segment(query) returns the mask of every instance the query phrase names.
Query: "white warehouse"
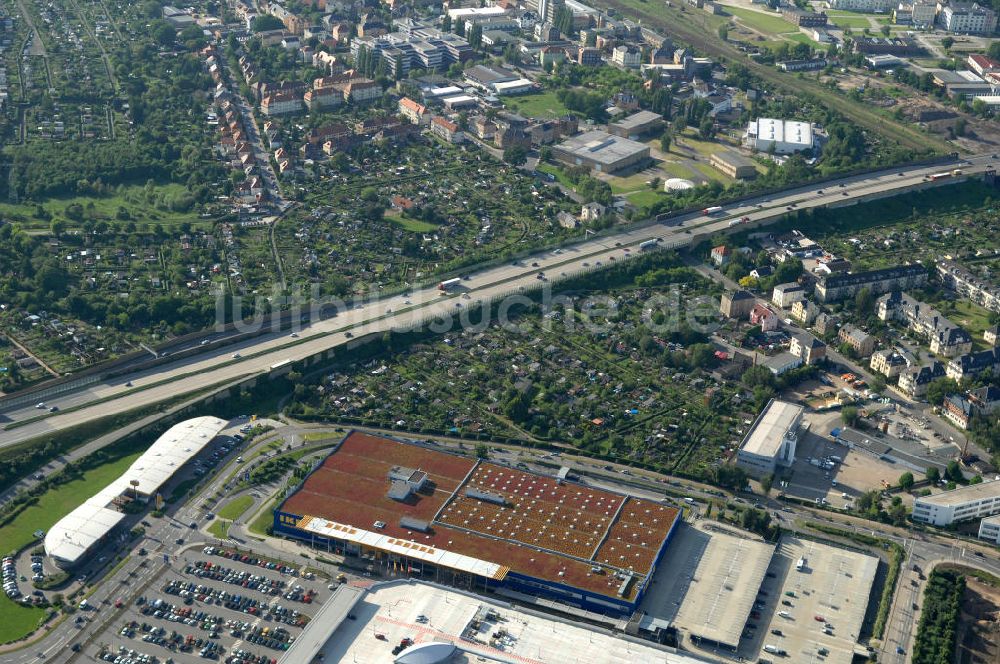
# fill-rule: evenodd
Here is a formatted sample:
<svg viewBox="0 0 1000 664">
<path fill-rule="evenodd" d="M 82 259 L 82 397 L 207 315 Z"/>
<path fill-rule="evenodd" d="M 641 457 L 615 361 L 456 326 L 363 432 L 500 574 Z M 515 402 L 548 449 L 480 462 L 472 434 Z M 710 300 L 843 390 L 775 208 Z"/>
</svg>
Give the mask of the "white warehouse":
<svg viewBox="0 0 1000 664">
<path fill-rule="evenodd" d="M 766 153 L 772 150 L 776 154 L 790 154 L 812 148 L 814 144 L 814 131 L 811 123 L 791 120 L 784 120 L 768 118 L 759 118 L 749 123 L 744 139 L 746 146 L 757 151 Z"/>
<path fill-rule="evenodd" d="M 795 459 L 795 453 L 802 422 L 804 407 L 791 403 L 772 399 L 755 421 L 743 441 L 737 453 L 737 465 L 747 470 L 749 474 L 760 477 L 774 472 L 778 466 L 791 466 Z"/>
<path fill-rule="evenodd" d="M 1000 481 L 990 481 L 924 497 L 918 497 L 915 501 L 912 516 L 913 520 L 937 526 L 947 526 L 953 523 L 991 516 L 1000 512 Z"/>
<path fill-rule="evenodd" d="M 121 508 L 131 500 L 148 501 L 182 467 L 201 452 L 227 425 L 227 421 L 206 415 L 176 424 L 164 433 L 119 477 L 53 525 L 44 538 L 45 551 L 59 567 L 70 568 L 79 563 L 120 524 L 127 515 Z"/>
</svg>

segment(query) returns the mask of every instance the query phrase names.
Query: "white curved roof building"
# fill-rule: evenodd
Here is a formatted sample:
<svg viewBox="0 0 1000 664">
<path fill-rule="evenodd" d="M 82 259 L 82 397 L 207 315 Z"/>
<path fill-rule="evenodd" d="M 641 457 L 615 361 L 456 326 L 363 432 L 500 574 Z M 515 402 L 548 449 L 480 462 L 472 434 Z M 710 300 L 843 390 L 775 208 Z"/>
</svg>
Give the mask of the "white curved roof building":
<svg viewBox="0 0 1000 664">
<path fill-rule="evenodd" d="M 427 642 L 414 645 L 401 652 L 399 656 L 394 660 L 394 664 L 441 664 L 449 661 L 458 649 L 452 642 Z"/>
<path fill-rule="evenodd" d="M 204 449 L 207 444 L 227 426 L 227 422 L 217 417 L 206 416 L 190 419 L 175 425 L 158 438 L 122 475 L 60 520 L 46 534 L 44 542 L 46 553 L 61 567 L 73 567 L 126 517 L 118 508 L 119 499 L 124 496 L 144 501 L 156 493 L 176 472 Z"/>
</svg>

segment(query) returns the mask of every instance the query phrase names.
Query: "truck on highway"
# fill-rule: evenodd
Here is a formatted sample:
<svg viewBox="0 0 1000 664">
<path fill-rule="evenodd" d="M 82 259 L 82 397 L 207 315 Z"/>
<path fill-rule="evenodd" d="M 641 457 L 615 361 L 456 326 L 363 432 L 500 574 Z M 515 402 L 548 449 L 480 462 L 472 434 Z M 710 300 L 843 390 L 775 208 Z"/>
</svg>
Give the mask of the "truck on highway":
<svg viewBox="0 0 1000 664">
<path fill-rule="evenodd" d="M 704 215 L 713 215 L 718 213 L 723 210 L 722 206 L 711 206 L 706 208 L 702 211 Z"/>
<path fill-rule="evenodd" d="M 930 181 L 937 181 L 953 177 L 957 177 L 962 175 L 962 169 L 953 169 L 955 170 L 936 173 L 925 177 Z"/>
<path fill-rule="evenodd" d="M 749 223 L 750 219 L 747 215 L 738 219 L 734 219 L 729 221 L 728 226 L 732 227 L 743 224 Z"/>
<path fill-rule="evenodd" d="M 639 244 L 639 250 L 650 250 L 656 248 L 659 241 L 659 239 L 650 239 Z"/>
<path fill-rule="evenodd" d="M 439 283 L 438 288 L 442 293 L 446 293 L 450 291 L 461 284 L 462 280 L 461 278 L 454 278 L 446 280 Z"/>
</svg>

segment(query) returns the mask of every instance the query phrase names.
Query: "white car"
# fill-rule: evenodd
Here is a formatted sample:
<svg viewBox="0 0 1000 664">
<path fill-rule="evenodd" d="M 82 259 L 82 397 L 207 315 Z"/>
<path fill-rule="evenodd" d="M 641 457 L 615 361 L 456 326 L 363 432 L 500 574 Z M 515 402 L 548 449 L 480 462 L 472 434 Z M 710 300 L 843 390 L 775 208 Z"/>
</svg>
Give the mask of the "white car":
<svg viewBox="0 0 1000 664">
<path fill-rule="evenodd" d="M 237 352 L 238 353 L 234 353 L 232 356 L 233 359 L 237 359 L 241 358 L 241 354 Z"/>
<path fill-rule="evenodd" d="M 40 402 L 36 404 L 35 408 L 38 409 L 43 409 L 45 408 L 45 404 L 44 402 Z"/>
</svg>

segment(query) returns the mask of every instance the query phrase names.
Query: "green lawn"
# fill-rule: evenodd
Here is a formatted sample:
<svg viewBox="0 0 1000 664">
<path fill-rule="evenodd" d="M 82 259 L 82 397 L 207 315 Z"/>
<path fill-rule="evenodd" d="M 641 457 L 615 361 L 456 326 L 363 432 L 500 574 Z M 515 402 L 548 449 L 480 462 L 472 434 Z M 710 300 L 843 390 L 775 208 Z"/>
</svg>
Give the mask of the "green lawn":
<svg viewBox="0 0 1000 664">
<path fill-rule="evenodd" d="M 664 194 L 661 187 L 655 190 L 647 188 L 626 195 L 625 198 L 632 204 L 639 208 L 647 207 L 657 202 Z"/>
<path fill-rule="evenodd" d="M 385 218 L 404 229 L 405 230 L 416 233 L 425 233 L 432 232 L 438 228 L 436 225 L 426 222 L 405 217 L 398 213 L 394 214 L 390 213 L 386 213 Z"/>
<path fill-rule="evenodd" d="M 806 35 L 800 32 L 795 32 L 793 33 L 783 34 L 782 37 L 790 41 L 806 44 L 815 47 L 820 47 L 821 45 L 817 42 L 811 39 Z"/>
<path fill-rule="evenodd" d="M 861 30 L 870 27 L 870 23 L 866 17 L 851 13 L 839 14 L 833 14 L 827 10 L 830 22 L 841 28 L 849 28 L 853 30 Z"/>
<path fill-rule="evenodd" d="M 726 10 L 742 20 L 748 26 L 762 32 L 773 34 L 795 31 L 797 27 L 787 21 L 777 14 L 769 14 L 749 9 L 727 6 Z"/>
<path fill-rule="evenodd" d="M 49 491 L 41 496 L 37 503 L 27 508 L 10 523 L 0 527 L 0 539 L 4 552 L 11 552 L 34 541 L 33 533 L 37 530 L 46 530 L 71 511 L 119 476 L 139 457 L 141 453 L 136 453 L 85 472 L 81 478 L 67 483 Z"/>
<path fill-rule="evenodd" d="M 540 93 L 516 97 L 505 100 L 506 107 L 528 117 L 545 118 L 552 118 L 559 117 L 569 114 L 570 110 L 563 105 L 557 98 L 555 91 L 546 91 Z"/>
<path fill-rule="evenodd" d="M 253 505 L 254 499 L 248 495 L 243 495 L 229 502 L 217 512 L 217 518 L 233 521 L 240 517 L 247 509 Z"/>
<path fill-rule="evenodd" d="M 188 190 L 185 186 L 178 184 L 169 184 L 152 187 L 153 203 L 148 200 L 141 185 L 122 186 L 121 192 L 106 196 L 77 196 L 52 198 L 36 202 L 31 201 L 18 204 L 0 203 L 0 216 L 21 222 L 25 228 L 49 228 L 51 222 L 37 215 L 39 204 L 50 216 L 66 220 L 68 229 L 78 225 L 66 216 L 66 208 L 76 203 L 84 208 L 84 218 L 114 220 L 120 208 L 124 208 L 131 220 L 137 223 L 161 224 L 165 226 L 176 225 L 185 222 L 207 224 L 212 222 L 199 219 L 197 212 L 175 212 L 159 209 L 155 205 L 155 200 L 163 196 L 170 197 L 180 195 Z"/>
<path fill-rule="evenodd" d="M 11 522 L 0 528 L 0 542 L 4 552 L 12 552 L 32 542 L 36 530 L 47 530 L 60 519 L 113 480 L 120 476 L 140 454 L 136 453 L 85 472 L 81 478 L 52 489 L 40 497 L 37 503 L 27 508 Z M 0 643 L 21 638 L 34 629 L 46 612 L 41 609 L 24 607 L 10 600 L 4 595 L 0 595 Z M 22 593 L 28 588 L 22 583 Z"/>
<path fill-rule="evenodd" d="M 208 528 L 208 532 L 210 533 L 219 539 L 226 539 L 228 535 L 228 530 L 231 524 L 231 521 L 219 520 L 215 520 Z"/>
<path fill-rule="evenodd" d="M 985 349 L 986 346 L 982 336 L 984 331 L 990 326 L 990 312 L 982 307 L 963 298 L 950 302 L 944 302 L 940 308 L 941 312 L 954 323 L 966 329 L 973 338 L 974 344 Z"/>
</svg>

